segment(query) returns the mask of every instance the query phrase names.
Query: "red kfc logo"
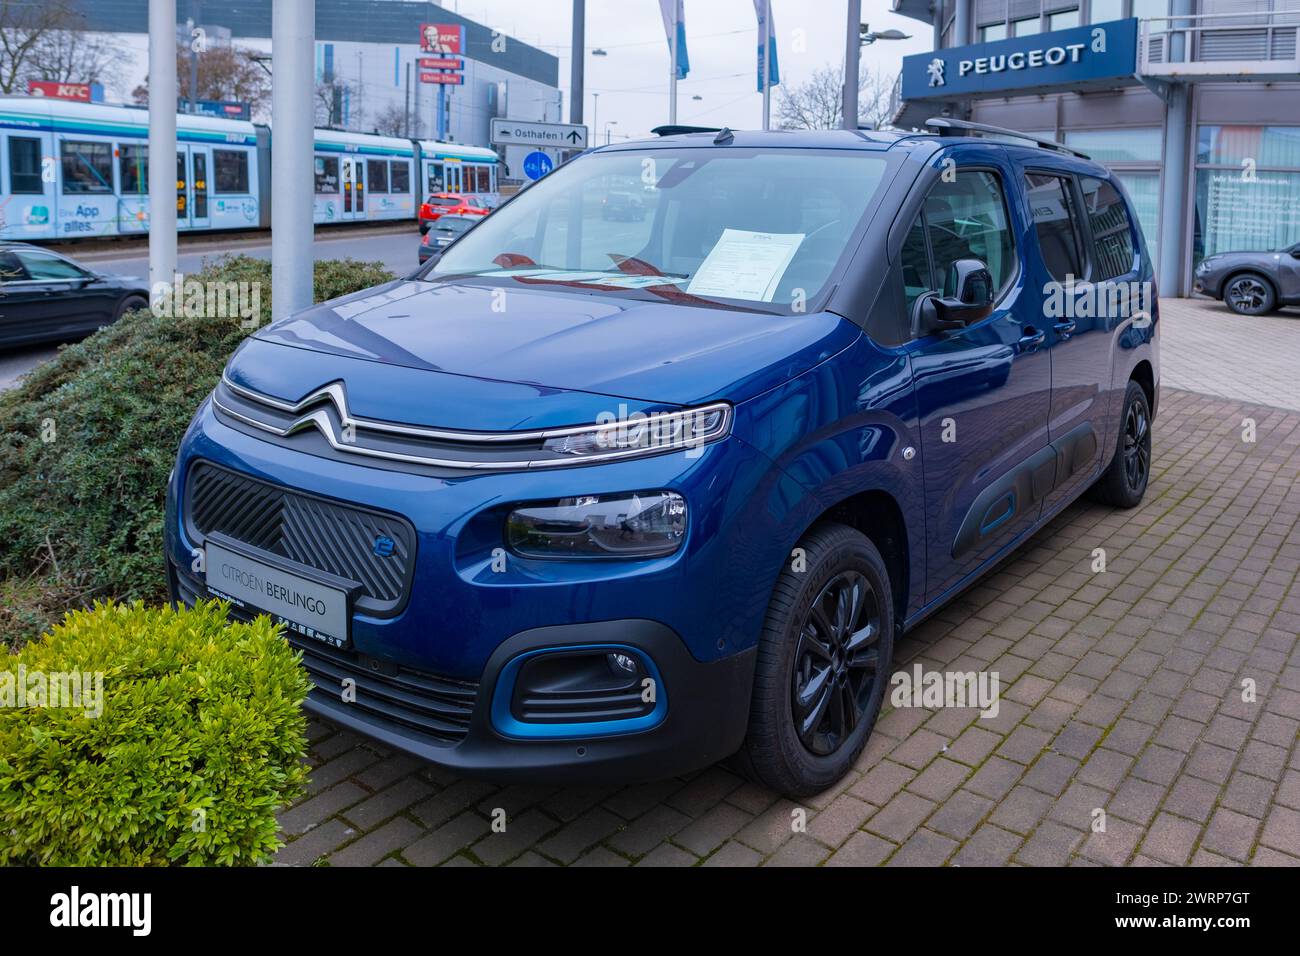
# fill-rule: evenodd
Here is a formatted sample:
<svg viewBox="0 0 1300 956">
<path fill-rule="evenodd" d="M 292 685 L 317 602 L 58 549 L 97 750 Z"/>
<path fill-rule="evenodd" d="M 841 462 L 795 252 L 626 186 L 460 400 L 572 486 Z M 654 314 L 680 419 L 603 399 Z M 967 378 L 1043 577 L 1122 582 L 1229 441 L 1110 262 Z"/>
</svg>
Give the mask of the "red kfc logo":
<svg viewBox="0 0 1300 956">
<path fill-rule="evenodd" d="M 29 95 L 82 101 L 91 102 L 91 84 L 67 83 L 62 83 L 55 81 L 48 81 L 28 80 L 28 91 Z"/>
<path fill-rule="evenodd" d="M 425 52 L 444 54 L 460 54 L 462 45 L 462 28 L 458 25 L 423 23 L 421 27 L 421 50 Z"/>
</svg>

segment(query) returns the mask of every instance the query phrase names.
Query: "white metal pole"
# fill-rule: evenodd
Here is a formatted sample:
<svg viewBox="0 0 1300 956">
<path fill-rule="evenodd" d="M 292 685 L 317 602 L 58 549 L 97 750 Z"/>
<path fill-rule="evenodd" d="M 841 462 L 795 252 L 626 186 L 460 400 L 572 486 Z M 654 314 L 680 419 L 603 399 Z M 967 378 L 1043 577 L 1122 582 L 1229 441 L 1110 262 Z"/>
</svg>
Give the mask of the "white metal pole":
<svg viewBox="0 0 1300 956">
<path fill-rule="evenodd" d="M 149 281 L 152 289 L 157 289 L 159 283 L 173 283 L 177 261 L 177 199 L 175 170 L 177 89 L 176 84 L 176 0 L 149 0 L 149 125 L 148 146 L 150 159 L 148 167 L 149 209 Z"/>
<path fill-rule="evenodd" d="M 855 131 L 858 127 L 858 89 L 861 40 L 860 29 L 860 18 L 861 4 L 860 0 L 848 0 L 846 48 L 844 80 L 842 95 L 842 128 Z"/>
<path fill-rule="evenodd" d="M 670 70 L 669 115 L 669 125 L 677 125 L 677 89 L 678 69 L 677 65 L 678 51 L 678 45 L 677 41 L 678 33 L 677 0 L 671 0 L 672 10 L 672 26 L 670 40 L 671 55 Z"/>
<path fill-rule="evenodd" d="M 275 0 L 272 13 L 273 88 L 272 93 L 272 189 L 265 194 L 274 196 L 272 207 L 272 291 L 273 319 L 282 317 L 312 304 L 313 274 L 313 150 L 314 22 L 315 0 Z"/>
<path fill-rule="evenodd" d="M 762 37 L 762 74 L 761 78 L 763 95 L 763 110 L 762 127 L 765 131 L 770 129 L 770 87 L 771 65 L 770 61 L 771 31 L 770 21 L 771 13 L 771 0 L 765 0 Z"/>
</svg>

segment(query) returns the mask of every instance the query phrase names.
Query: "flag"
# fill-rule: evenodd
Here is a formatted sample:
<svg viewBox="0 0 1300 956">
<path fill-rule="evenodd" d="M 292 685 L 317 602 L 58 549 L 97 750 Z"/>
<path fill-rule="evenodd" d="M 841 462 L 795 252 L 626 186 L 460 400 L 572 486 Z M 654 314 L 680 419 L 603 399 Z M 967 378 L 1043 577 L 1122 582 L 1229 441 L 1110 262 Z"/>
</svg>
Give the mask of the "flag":
<svg viewBox="0 0 1300 956">
<path fill-rule="evenodd" d="M 753 0 L 758 23 L 757 58 L 757 88 L 760 93 L 764 88 L 764 67 L 765 61 L 769 63 L 768 72 L 768 81 L 771 86 L 779 85 L 779 72 L 777 54 L 777 44 L 774 23 L 771 16 L 770 0 Z M 767 57 L 765 57 L 763 46 L 764 22 L 766 16 L 768 26 Z"/>
<path fill-rule="evenodd" d="M 689 74 L 689 60 L 687 52 L 684 24 L 684 0 L 659 0 L 666 36 L 671 54 L 673 44 L 674 20 L 674 13 L 676 22 L 677 66 L 677 79 L 683 79 Z"/>
</svg>

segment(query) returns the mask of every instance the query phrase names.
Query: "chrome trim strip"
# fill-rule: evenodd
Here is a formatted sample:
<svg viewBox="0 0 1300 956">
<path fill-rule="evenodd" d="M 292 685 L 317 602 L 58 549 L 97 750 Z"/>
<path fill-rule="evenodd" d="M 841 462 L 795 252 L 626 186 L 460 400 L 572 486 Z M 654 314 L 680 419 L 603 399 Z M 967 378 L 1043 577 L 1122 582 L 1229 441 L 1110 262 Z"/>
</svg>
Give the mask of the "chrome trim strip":
<svg viewBox="0 0 1300 956">
<path fill-rule="evenodd" d="M 540 441 L 620 426 L 620 422 L 524 432 L 463 432 L 405 426 L 354 417 L 347 412 L 345 392 L 340 381 L 319 388 L 298 403 L 286 403 L 232 383 L 223 370 L 222 383 L 236 395 L 299 417 L 284 429 L 256 419 L 223 405 L 215 391 L 212 397 L 213 405 L 224 414 L 247 425 L 284 438 L 313 424 L 334 450 L 407 463 L 467 470 L 512 470 L 575 465 L 664 454 L 709 444 L 729 435 L 732 423 L 732 407 L 726 401 L 654 415 L 668 419 L 722 411 L 719 426 L 710 434 L 696 441 L 662 448 L 635 448 L 590 455 L 547 459 L 521 459 L 494 461 L 468 461 L 461 459 L 442 459 L 381 450 L 343 441 L 335 434 L 332 423 L 322 408 L 305 415 L 301 411 L 325 397 L 331 400 L 344 428 L 366 429 L 427 439 L 473 443 Z"/>
</svg>

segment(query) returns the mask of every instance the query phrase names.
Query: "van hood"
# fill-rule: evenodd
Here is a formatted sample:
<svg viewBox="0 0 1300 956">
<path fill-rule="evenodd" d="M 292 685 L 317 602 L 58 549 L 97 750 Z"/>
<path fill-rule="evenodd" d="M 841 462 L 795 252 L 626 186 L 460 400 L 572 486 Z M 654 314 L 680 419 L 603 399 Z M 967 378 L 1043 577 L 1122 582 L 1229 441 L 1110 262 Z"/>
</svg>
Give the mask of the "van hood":
<svg viewBox="0 0 1300 956">
<path fill-rule="evenodd" d="M 275 322 L 254 335 L 257 341 L 397 368 L 529 386 L 537 392 L 584 392 L 653 404 L 688 405 L 718 399 L 741 402 L 798 375 L 847 347 L 862 333 L 856 326 L 831 312 L 787 316 L 700 306 L 551 291 L 535 286 L 503 287 L 462 281 L 453 283 L 402 279 L 326 302 Z"/>
</svg>

